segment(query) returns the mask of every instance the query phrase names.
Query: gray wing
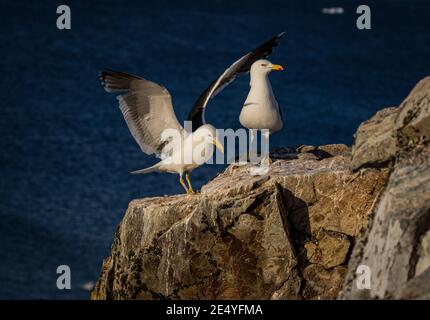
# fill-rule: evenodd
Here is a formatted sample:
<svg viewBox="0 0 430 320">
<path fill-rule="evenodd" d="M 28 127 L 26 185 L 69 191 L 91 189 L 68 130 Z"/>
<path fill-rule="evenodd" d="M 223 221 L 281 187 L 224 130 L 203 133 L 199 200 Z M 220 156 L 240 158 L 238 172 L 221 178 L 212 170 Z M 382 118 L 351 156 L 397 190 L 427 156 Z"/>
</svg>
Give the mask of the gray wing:
<svg viewBox="0 0 430 320">
<path fill-rule="evenodd" d="M 124 92 L 117 97 L 120 109 L 131 133 L 142 150 L 147 154 L 154 154 L 158 157 L 162 157 L 163 149 L 168 142 L 161 139 L 162 132 L 166 129 L 175 129 L 182 133 L 182 128 L 177 119 L 173 109 L 171 97 L 167 89 L 155 83 L 134 75 L 117 71 L 108 70 L 100 72 L 100 77 L 103 87 L 108 92 Z"/>
<path fill-rule="evenodd" d="M 266 58 L 272 53 L 274 48 L 279 44 L 280 40 L 284 34 L 283 32 L 268 40 L 236 61 L 219 76 L 209 86 L 199 97 L 195 103 L 188 117 L 188 120 L 192 121 L 193 127 L 193 131 L 205 123 L 204 111 L 210 99 L 214 97 L 233 81 L 237 75 L 248 73 L 253 63 L 258 60 Z"/>
</svg>

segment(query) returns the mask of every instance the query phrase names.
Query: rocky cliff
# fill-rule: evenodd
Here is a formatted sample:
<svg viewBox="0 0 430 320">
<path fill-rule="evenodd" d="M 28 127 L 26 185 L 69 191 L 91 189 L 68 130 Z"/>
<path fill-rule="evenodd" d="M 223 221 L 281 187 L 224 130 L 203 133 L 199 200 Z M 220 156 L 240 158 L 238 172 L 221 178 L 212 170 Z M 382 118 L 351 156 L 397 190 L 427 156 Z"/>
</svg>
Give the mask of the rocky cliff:
<svg viewBox="0 0 430 320">
<path fill-rule="evenodd" d="M 277 150 L 272 156 L 274 160 L 267 175 L 261 176 L 250 175 L 250 165 L 231 165 L 213 180 L 203 187 L 200 194 L 140 199 L 132 201 L 116 233 L 110 256 L 105 259 L 99 279 L 91 297 L 97 299 L 298 299 L 372 298 L 424 297 L 430 293 L 429 285 L 422 283 L 422 279 L 429 279 L 430 251 L 430 173 L 428 141 L 430 137 L 430 78 L 419 83 L 400 107 L 384 109 L 358 128 L 352 152 L 346 145 L 305 146 Z M 356 284 L 356 270 L 361 265 L 367 265 L 371 271 L 371 288 L 358 290 Z"/>
<path fill-rule="evenodd" d="M 353 168 L 389 168 L 390 174 L 388 182 L 374 211 L 374 216 L 367 231 L 354 248 L 343 290 L 340 297 L 346 299 L 375 298 L 390 299 L 412 299 L 421 298 L 430 299 L 430 129 L 430 76 L 419 82 L 402 104 L 397 108 L 390 108 L 380 111 L 371 119 L 361 125 L 357 132 L 356 142 L 352 150 Z M 370 272 L 370 287 L 366 290 L 360 289 L 356 282 L 361 280 L 360 275 L 356 272 L 359 265 L 367 267 Z"/>
</svg>

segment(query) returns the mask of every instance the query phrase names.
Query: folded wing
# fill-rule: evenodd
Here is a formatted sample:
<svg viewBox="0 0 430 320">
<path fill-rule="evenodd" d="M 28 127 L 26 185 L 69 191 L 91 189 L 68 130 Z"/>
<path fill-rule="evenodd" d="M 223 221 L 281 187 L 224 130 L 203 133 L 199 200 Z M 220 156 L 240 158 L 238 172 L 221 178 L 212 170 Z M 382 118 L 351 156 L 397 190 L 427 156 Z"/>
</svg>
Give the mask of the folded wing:
<svg viewBox="0 0 430 320">
<path fill-rule="evenodd" d="M 175 129 L 182 133 L 182 128 L 178 121 L 173 109 L 171 97 L 167 89 L 162 86 L 135 75 L 111 70 L 107 70 L 100 73 L 100 77 L 102 85 L 107 92 L 123 92 L 117 97 L 120 109 L 131 133 L 142 150 L 147 154 L 154 154 L 158 157 L 163 158 L 163 148 L 167 145 L 168 141 L 162 141 L 162 132 L 167 129 Z"/>
</svg>

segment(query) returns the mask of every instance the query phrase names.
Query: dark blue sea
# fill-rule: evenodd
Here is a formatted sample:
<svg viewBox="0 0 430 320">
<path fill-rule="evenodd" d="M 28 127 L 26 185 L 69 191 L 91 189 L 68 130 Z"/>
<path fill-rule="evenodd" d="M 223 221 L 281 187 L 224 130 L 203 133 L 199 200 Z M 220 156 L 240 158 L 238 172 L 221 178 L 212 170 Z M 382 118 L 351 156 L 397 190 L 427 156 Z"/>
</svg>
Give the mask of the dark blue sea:
<svg viewBox="0 0 430 320">
<path fill-rule="evenodd" d="M 271 147 L 304 144 L 351 143 L 357 126 L 381 108 L 398 105 L 418 80 L 430 74 L 430 1 L 363 1 L 371 7 L 371 30 L 360 31 L 356 27 L 356 9 L 360 1 L 226 1 L 67 1 L 72 13 L 72 30 L 57 30 L 56 25 L 58 1 L 1 1 L 0 6 L 0 99 L 0 298 L 31 298 L 88 299 L 89 293 L 81 289 L 82 284 L 96 281 L 104 257 L 108 255 L 113 236 L 130 200 L 136 198 L 183 193 L 176 176 L 165 174 L 132 175 L 128 172 L 156 163 L 154 158 L 144 155 L 129 133 L 113 95 L 103 92 L 98 79 L 98 70 L 109 68 L 135 73 L 162 84 L 170 90 L 178 117 L 182 121 L 203 89 L 233 61 L 272 35 L 286 30 L 285 37 L 270 59 L 286 67 L 284 72 L 271 75 L 272 85 L 283 112 L 285 128 L 271 138 Z M 247 93 L 249 77 L 241 77 L 211 102 L 206 119 L 217 127 L 239 129 L 238 115 Z M 191 178 L 198 188 L 215 176 L 222 166 L 208 165 L 195 170 Z M 56 286 L 56 267 L 69 264 L 72 274 L 72 289 L 60 291 Z M 322 14 L 321 8 L 343 6 L 344 14 L 332 15 Z"/>
</svg>

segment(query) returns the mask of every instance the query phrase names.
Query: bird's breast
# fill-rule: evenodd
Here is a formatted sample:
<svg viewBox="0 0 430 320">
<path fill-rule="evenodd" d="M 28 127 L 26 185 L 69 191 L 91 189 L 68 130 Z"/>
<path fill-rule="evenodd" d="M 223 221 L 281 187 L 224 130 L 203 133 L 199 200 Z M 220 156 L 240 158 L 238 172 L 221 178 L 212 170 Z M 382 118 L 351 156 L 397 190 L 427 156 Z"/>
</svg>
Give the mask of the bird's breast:
<svg viewBox="0 0 430 320">
<path fill-rule="evenodd" d="M 279 112 L 279 108 L 276 100 L 269 100 L 262 102 L 255 102 L 249 101 L 245 102 L 240 114 L 239 119 L 241 125 L 249 129 L 268 129 L 271 131 L 278 131 L 282 126 L 282 120 Z"/>
</svg>

